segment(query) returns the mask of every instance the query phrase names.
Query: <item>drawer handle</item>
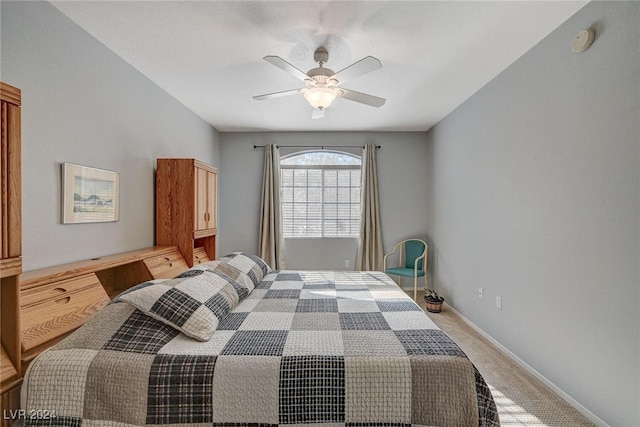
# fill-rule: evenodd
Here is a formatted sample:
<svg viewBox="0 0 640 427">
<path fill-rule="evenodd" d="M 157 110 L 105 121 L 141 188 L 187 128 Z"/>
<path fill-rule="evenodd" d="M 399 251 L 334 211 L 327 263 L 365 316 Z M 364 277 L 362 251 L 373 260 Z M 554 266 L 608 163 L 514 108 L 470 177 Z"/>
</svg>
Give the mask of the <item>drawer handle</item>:
<svg viewBox="0 0 640 427">
<path fill-rule="evenodd" d="M 62 305 L 63 304 L 67 304 L 70 300 L 72 298 L 68 297 L 65 297 L 55 300 L 55 302 Z"/>
<path fill-rule="evenodd" d="M 164 261 L 163 264 L 167 266 L 165 267 L 171 268 L 173 265 L 172 261 L 171 263 L 171 258 L 167 257 L 164 257 Z"/>
<path fill-rule="evenodd" d="M 58 287 L 55 288 L 51 290 L 52 293 L 63 294 L 61 293 L 66 293 L 67 291 L 66 289 Z"/>
</svg>

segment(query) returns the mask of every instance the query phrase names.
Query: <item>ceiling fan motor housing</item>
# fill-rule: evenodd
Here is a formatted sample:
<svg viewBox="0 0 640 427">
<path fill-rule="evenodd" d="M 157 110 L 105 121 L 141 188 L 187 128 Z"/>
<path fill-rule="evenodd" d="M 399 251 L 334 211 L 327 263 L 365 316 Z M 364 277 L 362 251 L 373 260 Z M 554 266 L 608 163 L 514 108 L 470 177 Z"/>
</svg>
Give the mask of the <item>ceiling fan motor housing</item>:
<svg viewBox="0 0 640 427">
<path fill-rule="evenodd" d="M 319 67 L 311 69 L 307 73 L 309 80 L 307 80 L 307 84 L 311 86 L 333 86 L 339 83 L 337 79 L 329 79 L 336 73 L 332 70 L 323 66 L 328 60 L 328 51 L 323 47 L 319 47 L 314 53 L 314 61 L 319 63 Z"/>
<path fill-rule="evenodd" d="M 320 47 L 315 50 L 314 55 L 314 61 L 320 63 L 324 64 L 324 63 L 328 62 L 328 52 L 324 47 Z"/>
<path fill-rule="evenodd" d="M 331 77 L 336 73 L 332 70 L 327 68 L 322 67 L 318 67 L 308 71 L 307 75 L 310 78 L 306 80 L 307 84 L 312 87 L 317 86 L 334 86 L 339 83 L 337 79 Z"/>
</svg>

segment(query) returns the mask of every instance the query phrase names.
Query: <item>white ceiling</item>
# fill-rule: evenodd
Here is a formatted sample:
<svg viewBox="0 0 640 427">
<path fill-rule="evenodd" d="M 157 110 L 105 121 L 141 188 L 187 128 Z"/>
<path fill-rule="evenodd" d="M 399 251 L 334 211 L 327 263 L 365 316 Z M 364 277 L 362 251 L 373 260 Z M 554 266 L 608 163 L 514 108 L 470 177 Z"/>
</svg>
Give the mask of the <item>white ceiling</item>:
<svg viewBox="0 0 640 427">
<path fill-rule="evenodd" d="M 416 131 L 430 128 L 586 4 L 586 1 L 299 1 L 52 1 L 57 8 L 142 73 L 220 131 L 304 131 L 337 130 Z M 251 96 L 302 87 L 301 81 L 262 60 L 265 55 L 277 55 L 304 71 L 314 68 L 313 52 L 321 45 L 330 51 L 327 67 L 337 71 L 368 55 L 378 58 L 384 64 L 381 69 L 345 83 L 347 88 L 386 98 L 386 104 L 379 109 L 339 98 L 328 108 L 323 119 L 311 120 L 311 108 L 300 94 L 272 100 L 256 101 Z"/>
</svg>

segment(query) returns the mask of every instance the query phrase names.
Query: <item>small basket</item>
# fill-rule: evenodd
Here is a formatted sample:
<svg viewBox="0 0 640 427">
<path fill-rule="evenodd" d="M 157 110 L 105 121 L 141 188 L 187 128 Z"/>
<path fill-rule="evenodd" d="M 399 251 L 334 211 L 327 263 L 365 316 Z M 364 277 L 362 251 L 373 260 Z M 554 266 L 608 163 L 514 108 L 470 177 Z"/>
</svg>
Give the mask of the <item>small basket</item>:
<svg viewBox="0 0 640 427">
<path fill-rule="evenodd" d="M 424 299 L 426 304 L 426 308 L 428 312 L 436 313 L 440 313 L 442 310 L 442 306 L 445 298 L 439 297 L 435 291 L 428 290 L 428 294 L 424 296 Z"/>
<path fill-rule="evenodd" d="M 442 309 L 443 302 L 436 302 L 426 301 L 425 299 L 426 304 L 426 308 L 428 312 L 435 313 L 439 313 L 443 310 Z"/>
</svg>

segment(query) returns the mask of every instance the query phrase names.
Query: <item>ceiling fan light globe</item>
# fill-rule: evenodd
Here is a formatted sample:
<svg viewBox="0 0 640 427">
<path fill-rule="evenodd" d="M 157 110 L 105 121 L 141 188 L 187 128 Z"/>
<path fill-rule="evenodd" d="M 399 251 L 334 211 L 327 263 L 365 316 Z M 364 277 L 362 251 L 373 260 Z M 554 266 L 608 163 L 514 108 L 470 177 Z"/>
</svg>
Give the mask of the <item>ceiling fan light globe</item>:
<svg viewBox="0 0 640 427">
<path fill-rule="evenodd" d="M 313 108 L 320 110 L 328 107 L 336 97 L 337 93 L 333 90 L 328 88 L 322 87 L 316 87 L 305 92 L 304 95 L 305 98 L 310 104 Z"/>
</svg>

